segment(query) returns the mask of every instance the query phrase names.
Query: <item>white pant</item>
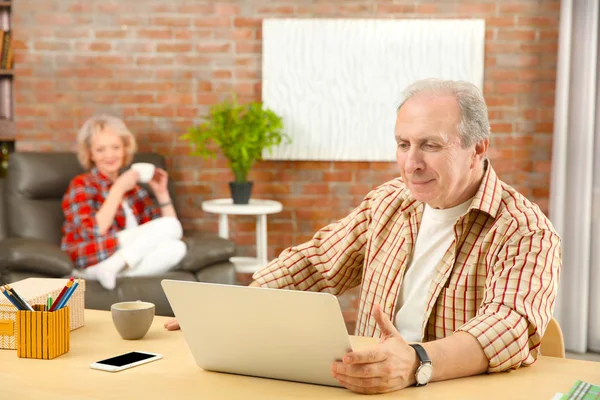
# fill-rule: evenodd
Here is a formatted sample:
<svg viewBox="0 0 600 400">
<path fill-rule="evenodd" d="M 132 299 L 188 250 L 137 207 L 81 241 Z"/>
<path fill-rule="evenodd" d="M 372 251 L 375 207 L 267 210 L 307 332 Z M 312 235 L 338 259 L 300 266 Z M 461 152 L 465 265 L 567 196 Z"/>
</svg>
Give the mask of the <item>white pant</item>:
<svg viewBox="0 0 600 400">
<path fill-rule="evenodd" d="M 128 267 L 120 272 L 118 276 L 131 276 L 154 275 L 169 271 L 180 262 L 187 252 L 186 244 L 181 239 L 184 232 L 178 219 L 174 217 L 161 217 L 131 229 L 127 229 L 118 233 L 119 247 L 118 254 L 112 255 L 124 258 Z"/>
</svg>

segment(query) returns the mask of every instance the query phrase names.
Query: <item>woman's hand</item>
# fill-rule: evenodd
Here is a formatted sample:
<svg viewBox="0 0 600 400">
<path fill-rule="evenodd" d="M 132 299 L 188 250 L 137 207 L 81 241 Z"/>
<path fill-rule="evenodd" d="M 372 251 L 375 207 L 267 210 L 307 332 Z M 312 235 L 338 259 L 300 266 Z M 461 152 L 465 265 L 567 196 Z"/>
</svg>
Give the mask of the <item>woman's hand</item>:
<svg viewBox="0 0 600 400">
<path fill-rule="evenodd" d="M 121 174 L 114 182 L 113 187 L 120 191 L 121 195 L 133 189 L 136 185 L 139 179 L 139 174 L 136 170 L 132 169 L 128 169 L 128 170 Z"/>
<path fill-rule="evenodd" d="M 160 168 L 156 168 L 152 180 L 148 183 L 151 188 L 155 194 L 157 198 L 160 198 L 167 194 L 168 194 L 168 175 L 166 171 Z"/>
</svg>

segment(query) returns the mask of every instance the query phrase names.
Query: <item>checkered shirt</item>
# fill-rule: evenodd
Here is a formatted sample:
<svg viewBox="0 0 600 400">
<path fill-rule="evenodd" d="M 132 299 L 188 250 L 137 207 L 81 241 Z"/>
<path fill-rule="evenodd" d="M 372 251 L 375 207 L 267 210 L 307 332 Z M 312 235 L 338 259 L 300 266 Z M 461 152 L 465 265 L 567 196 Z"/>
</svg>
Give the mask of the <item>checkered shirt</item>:
<svg viewBox="0 0 600 400">
<path fill-rule="evenodd" d="M 77 176 L 71 181 L 62 201 L 62 207 L 65 218 L 63 225 L 63 235 L 61 243 L 61 249 L 69 254 L 75 264 L 76 268 L 86 268 L 96 264 L 112 255 L 118 248 L 117 233 L 125 228 L 126 220 L 123 208 L 119 207 L 113 221 L 105 235 L 100 235 L 95 215 L 107 197 L 113 183 L 95 168 L 89 172 Z M 125 194 L 124 198 L 131 208 L 135 217 L 140 225 L 161 216 L 160 211 L 144 188 L 137 186 Z"/>
<path fill-rule="evenodd" d="M 423 329 L 424 341 L 444 338 L 458 331 L 469 332 L 479 341 L 489 361 L 488 372 L 496 372 L 532 364 L 538 356 L 541 339 L 553 312 L 561 263 L 560 239 L 549 221 L 537 206 L 499 179 L 488 162 L 482 182 L 466 214 L 459 218 L 454 226 L 454 240 L 439 263 L 431 284 L 421 289 L 428 291 Z M 286 249 L 263 269 L 254 274 L 254 279 L 264 287 L 326 292 L 338 295 L 360 284 L 360 299 L 356 335 L 380 337 L 381 333 L 373 316 L 373 305 L 379 304 L 392 321 L 396 312 L 397 302 L 405 271 L 410 262 L 425 204 L 415 200 L 401 179 L 397 178 L 384 184 L 370 192 L 359 206 L 346 217 L 321 229 L 306 243 Z"/>
</svg>

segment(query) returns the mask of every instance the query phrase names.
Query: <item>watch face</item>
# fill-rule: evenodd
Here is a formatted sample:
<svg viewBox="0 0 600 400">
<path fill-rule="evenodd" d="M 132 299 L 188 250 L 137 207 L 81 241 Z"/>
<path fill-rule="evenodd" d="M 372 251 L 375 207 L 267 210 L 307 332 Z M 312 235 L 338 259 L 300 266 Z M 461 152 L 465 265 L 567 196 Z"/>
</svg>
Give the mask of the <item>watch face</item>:
<svg viewBox="0 0 600 400">
<path fill-rule="evenodd" d="M 417 372 L 416 377 L 418 384 L 423 385 L 427 384 L 430 380 L 432 376 L 433 372 L 433 368 L 431 364 L 427 363 L 423 363 L 419 368 Z"/>
</svg>

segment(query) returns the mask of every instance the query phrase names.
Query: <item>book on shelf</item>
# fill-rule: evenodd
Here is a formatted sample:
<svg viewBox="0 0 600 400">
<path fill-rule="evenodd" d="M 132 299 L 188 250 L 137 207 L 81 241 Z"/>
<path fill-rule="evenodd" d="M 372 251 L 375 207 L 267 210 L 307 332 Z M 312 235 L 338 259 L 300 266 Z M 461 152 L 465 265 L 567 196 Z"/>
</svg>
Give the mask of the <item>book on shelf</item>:
<svg viewBox="0 0 600 400">
<path fill-rule="evenodd" d="M 3 35 L 2 42 L 2 48 L 0 52 L 0 69 L 7 69 L 11 68 L 8 63 L 9 52 L 11 52 L 12 42 L 11 40 L 12 36 L 12 31 L 5 31 Z"/>
</svg>

